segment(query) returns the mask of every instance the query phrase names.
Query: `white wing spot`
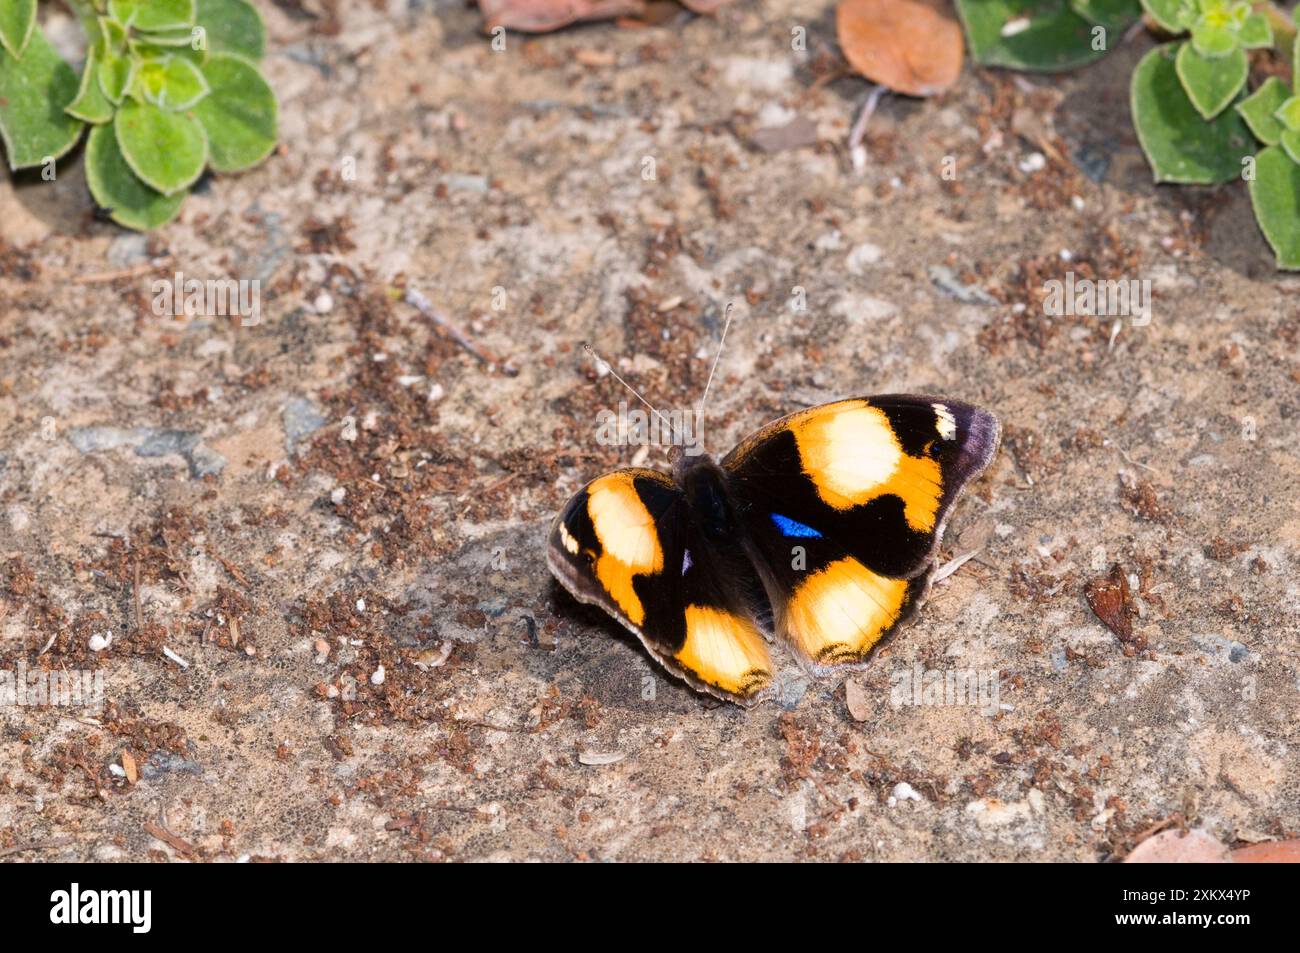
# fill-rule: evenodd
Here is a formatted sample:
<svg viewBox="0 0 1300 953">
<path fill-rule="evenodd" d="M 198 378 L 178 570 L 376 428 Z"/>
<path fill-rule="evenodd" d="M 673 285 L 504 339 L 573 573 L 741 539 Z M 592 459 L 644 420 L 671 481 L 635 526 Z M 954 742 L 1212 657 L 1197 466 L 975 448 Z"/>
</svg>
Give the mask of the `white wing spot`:
<svg viewBox="0 0 1300 953">
<path fill-rule="evenodd" d="M 943 403 L 932 404 L 936 414 L 937 431 L 944 440 L 954 440 L 957 435 L 957 428 L 955 418 L 949 409 Z"/>
<path fill-rule="evenodd" d="M 558 525 L 560 539 L 565 549 L 571 554 L 576 555 L 579 551 L 579 545 L 576 539 L 570 534 L 565 525 L 561 521 Z"/>
</svg>

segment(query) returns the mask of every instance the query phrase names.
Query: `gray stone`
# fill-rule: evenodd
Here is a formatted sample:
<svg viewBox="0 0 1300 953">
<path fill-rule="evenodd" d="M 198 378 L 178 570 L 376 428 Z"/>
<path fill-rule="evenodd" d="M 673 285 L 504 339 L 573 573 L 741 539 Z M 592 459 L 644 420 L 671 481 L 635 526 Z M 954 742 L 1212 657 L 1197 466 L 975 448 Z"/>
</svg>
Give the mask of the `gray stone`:
<svg viewBox="0 0 1300 953">
<path fill-rule="evenodd" d="M 290 454 L 294 453 L 298 442 L 321 428 L 327 422 L 327 418 L 323 415 L 313 402 L 304 397 L 293 397 L 286 402 L 283 409 L 283 427 L 285 434 L 286 448 Z"/>
<path fill-rule="evenodd" d="M 226 458 L 219 453 L 199 444 L 187 456 L 191 476 L 197 479 L 211 475 L 216 476 L 222 472 L 227 462 Z"/>
<path fill-rule="evenodd" d="M 127 267 L 146 260 L 148 256 L 148 239 L 146 235 L 137 233 L 127 233 L 116 236 L 110 243 L 106 252 L 107 263 L 115 267 Z"/>
<path fill-rule="evenodd" d="M 173 453 L 187 456 L 199 443 L 199 435 L 194 432 L 170 429 L 153 429 L 142 432 L 145 439 L 135 449 L 136 455 L 143 457 L 158 457 Z"/>
<path fill-rule="evenodd" d="M 196 775 L 202 774 L 202 766 L 196 762 L 188 760 L 172 753 L 159 751 L 155 753 L 141 765 L 140 770 L 141 776 L 147 780 L 154 780 L 166 774 L 173 773 Z"/>
<path fill-rule="evenodd" d="M 967 304 L 996 304 L 997 300 L 978 287 L 963 284 L 952 269 L 944 265 L 929 265 L 928 270 L 929 276 L 934 285 L 945 294 Z"/>
</svg>

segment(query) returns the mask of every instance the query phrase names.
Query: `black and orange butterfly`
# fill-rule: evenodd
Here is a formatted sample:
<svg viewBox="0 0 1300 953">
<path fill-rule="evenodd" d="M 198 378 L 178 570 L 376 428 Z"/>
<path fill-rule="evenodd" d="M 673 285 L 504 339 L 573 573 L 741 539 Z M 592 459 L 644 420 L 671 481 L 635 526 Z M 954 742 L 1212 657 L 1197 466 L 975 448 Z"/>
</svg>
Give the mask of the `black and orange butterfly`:
<svg viewBox="0 0 1300 953">
<path fill-rule="evenodd" d="M 549 539 L 548 565 L 561 584 L 579 601 L 598 605 L 635 634 L 655 659 L 697 689 L 748 707 L 771 695 L 774 685 L 769 640 L 781 637 L 811 673 L 821 676 L 866 663 L 875 650 L 915 615 L 927 592 L 948 513 L 965 485 L 988 466 L 998 447 L 1001 426 L 990 412 L 949 398 L 890 395 L 841 400 L 800 411 L 771 423 L 751 435 L 716 464 L 709 456 L 677 454 L 671 476 L 648 468 L 621 469 L 597 478 L 577 493 L 555 519 Z"/>
</svg>

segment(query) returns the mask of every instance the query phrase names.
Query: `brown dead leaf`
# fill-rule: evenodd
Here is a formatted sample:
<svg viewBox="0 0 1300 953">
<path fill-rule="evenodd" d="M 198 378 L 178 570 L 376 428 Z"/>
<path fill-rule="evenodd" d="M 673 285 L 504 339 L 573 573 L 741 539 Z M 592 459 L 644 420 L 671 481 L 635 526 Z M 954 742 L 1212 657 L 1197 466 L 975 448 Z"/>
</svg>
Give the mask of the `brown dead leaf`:
<svg viewBox="0 0 1300 953">
<path fill-rule="evenodd" d="M 705 15 L 711 15 L 724 6 L 728 5 L 733 0 L 681 0 L 682 4 L 695 13 Z"/>
<path fill-rule="evenodd" d="M 837 10 L 837 32 L 840 45 L 851 66 L 865 77 L 896 92 L 922 97 L 935 95 L 950 87 L 960 75 L 964 49 L 961 29 L 956 22 L 925 3 L 914 0 L 841 0 Z"/>
<path fill-rule="evenodd" d="M 855 679 L 851 678 L 845 681 L 845 696 L 846 706 L 851 717 L 856 721 L 865 721 L 871 716 L 871 703 L 869 694 L 866 688 Z"/>
<path fill-rule="evenodd" d="M 1123 642 L 1130 642 L 1133 638 L 1131 618 L 1134 613 L 1131 594 L 1125 573 L 1120 565 L 1116 564 L 1112 568 L 1108 576 L 1092 580 L 1085 586 L 1085 596 L 1090 607 L 1102 623 L 1108 628 Z"/>
<path fill-rule="evenodd" d="M 751 137 L 752 144 L 760 150 L 769 154 L 816 145 L 818 141 L 818 134 L 816 124 L 806 117 L 799 115 L 783 126 L 767 127 L 755 131 Z"/>
<path fill-rule="evenodd" d="M 526 32 L 549 32 L 578 22 L 639 15 L 645 9 L 642 0 L 478 0 L 483 16 L 483 32 L 488 33 L 499 27 Z"/>
<path fill-rule="evenodd" d="M 1169 830 L 1157 834 L 1142 842 L 1124 859 L 1124 863 L 1231 863 L 1232 859 L 1227 848 L 1209 833 L 1201 830 Z"/>
<path fill-rule="evenodd" d="M 610 67 L 616 64 L 616 57 L 613 52 L 605 50 L 598 50 L 584 47 L 574 51 L 573 56 L 575 61 L 584 66 L 594 68 Z"/>
<path fill-rule="evenodd" d="M 1233 850 L 1231 856 L 1235 863 L 1300 863 L 1300 840 L 1288 840 L 1257 843 Z"/>
</svg>

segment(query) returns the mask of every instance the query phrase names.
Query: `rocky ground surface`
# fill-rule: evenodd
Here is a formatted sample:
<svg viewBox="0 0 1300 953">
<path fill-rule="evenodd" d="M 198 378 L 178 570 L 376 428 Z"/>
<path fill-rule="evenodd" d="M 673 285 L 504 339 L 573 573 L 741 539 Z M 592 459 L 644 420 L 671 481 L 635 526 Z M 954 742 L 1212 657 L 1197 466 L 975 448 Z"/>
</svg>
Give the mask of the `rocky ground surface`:
<svg viewBox="0 0 1300 953">
<path fill-rule="evenodd" d="M 1126 76 L 1151 41 L 1139 35 L 1099 66 L 1067 77 L 1021 77 L 973 68 L 940 100 L 884 99 L 868 127 L 866 168 L 855 173 L 845 141 L 867 83 L 840 72 L 830 3 L 742 0 L 713 18 L 682 14 L 646 30 L 599 24 L 490 48 L 476 12 L 457 3 L 319 4 L 264 4 L 271 37 L 267 71 L 283 100 L 282 149 L 258 170 L 209 182 L 169 228 L 141 237 L 95 219 L 77 166 L 0 186 L 0 670 L 102 672 L 104 708 L 0 706 L 0 856 L 12 859 L 1049 859 L 1094 862 L 1122 857 L 1155 826 L 1198 826 L 1231 845 L 1295 836 L 1300 827 L 1300 591 L 1298 279 L 1275 273 L 1242 189 L 1155 189 L 1127 119 Z M 717 453 L 777 414 L 844 395 L 905 391 L 951 394 L 994 409 L 1006 425 L 1002 454 L 957 509 L 943 556 L 978 554 L 934 590 L 918 622 L 849 683 L 788 678 L 782 700 L 748 712 L 700 697 L 658 670 L 631 637 L 558 590 L 544 564 L 549 518 L 585 480 L 636 457 L 663 466 L 664 452 L 598 444 L 595 414 L 628 398 L 580 349 L 588 341 L 660 406 L 689 408 L 700 395 L 728 301 L 735 315 L 713 392 L 707 443 Z M 1150 279 L 1155 296 L 1149 325 L 1044 314 L 1044 281 L 1077 276 Z M 156 317 L 151 280 L 173 275 L 261 280 L 261 320 Z M 997 672 L 997 705 L 893 705 L 890 686 L 912 669 Z M 1117 564 L 1128 591 L 1108 628 L 1088 606 Z M 791 27 L 807 27 L 807 51 L 791 52 Z M 458 325 L 464 348 L 429 314 Z"/>
</svg>

